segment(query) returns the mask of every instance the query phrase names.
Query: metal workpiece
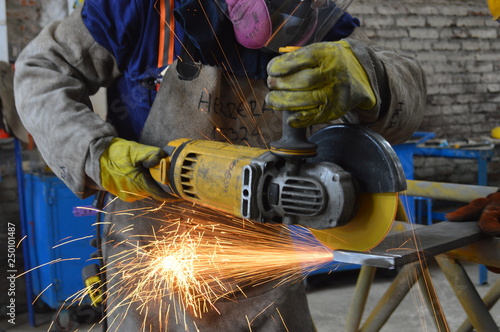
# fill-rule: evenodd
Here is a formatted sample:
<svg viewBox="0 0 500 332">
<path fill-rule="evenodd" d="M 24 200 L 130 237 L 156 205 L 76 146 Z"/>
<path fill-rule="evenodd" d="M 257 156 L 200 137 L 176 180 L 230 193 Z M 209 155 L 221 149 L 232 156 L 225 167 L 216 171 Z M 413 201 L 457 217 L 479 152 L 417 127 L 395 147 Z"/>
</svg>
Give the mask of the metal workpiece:
<svg viewBox="0 0 500 332">
<path fill-rule="evenodd" d="M 407 180 L 407 190 L 403 194 L 410 196 L 415 196 L 450 201 L 454 201 L 468 203 L 474 199 L 486 196 L 497 191 L 499 187 L 492 187 L 476 185 L 469 185 L 449 183 L 412 180 Z"/>
<path fill-rule="evenodd" d="M 436 255 L 450 251 L 479 241 L 489 237 L 481 232 L 477 225 L 477 222 L 452 222 L 444 221 L 428 226 L 416 227 L 410 230 L 402 232 L 395 232 L 387 236 L 381 243 L 371 250 L 367 252 L 359 252 L 338 250 L 334 252 L 335 261 L 342 263 L 347 263 L 365 265 L 384 268 L 399 268 L 409 263 L 430 258 Z"/>
</svg>

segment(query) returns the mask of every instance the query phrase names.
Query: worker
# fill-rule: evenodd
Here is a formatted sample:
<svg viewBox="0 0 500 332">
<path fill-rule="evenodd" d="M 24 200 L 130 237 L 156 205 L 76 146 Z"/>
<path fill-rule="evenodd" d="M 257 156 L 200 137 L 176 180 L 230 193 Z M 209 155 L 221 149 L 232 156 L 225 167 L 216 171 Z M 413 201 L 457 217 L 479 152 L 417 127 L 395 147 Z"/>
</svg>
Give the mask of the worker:
<svg viewBox="0 0 500 332">
<path fill-rule="evenodd" d="M 478 220 L 478 227 L 486 234 L 494 236 L 500 236 L 500 191 L 491 194 L 486 197 L 481 197 L 473 200 L 468 204 L 452 212 L 446 214 L 445 218 L 450 221 L 473 221 Z M 493 19 L 500 23 L 500 1 L 496 0 L 488 0 L 488 6 Z M 500 273 L 500 269 L 495 269 L 495 272 Z"/>
<path fill-rule="evenodd" d="M 294 114 L 287 122 L 294 127 L 320 126 L 333 121 L 344 121 L 372 128 L 392 143 L 401 143 L 411 136 L 421 122 L 426 98 L 426 84 L 423 70 L 414 60 L 371 42 L 362 32 L 359 20 L 345 11 L 319 40 L 308 41 L 321 26 L 314 23 L 323 11 L 342 9 L 342 1 L 252 0 L 152 0 L 130 1 L 86 0 L 82 9 L 74 12 L 65 20 L 49 24 L 22 52 L 16 62 L 15 88 L 17 110 L 49 167 L 78 197 L 86 197 L 102 189 L 119 198 L 110 206 L 115 210 L 134 210 L 152 206 L 151 198 L 179 205 L 149 175 L 148 168 L 154 166 L 165 154 L 160 148 L 173 139 L 184 138 L 226 140 L 236 144 L 264 147 L 281 136 L 281 110 L 291 110 Z M 221 299 L 201 319 L 181 307 L 165 305 L 157 310 L 138 310 L 139 304 L 123 305 L 120 292 L 110 290 L 107 300 L 107 320 L 112 330 L 120 326 L 129 331 L 150 330 L 187 331 L 314 331 L 303 285 L 298 283 L 276 287 L 261 284 L 235 296 L 236 300 Z M 108 227 L 103 247 L 108 277 L 108 289 L 116 290 L 117 276 L 111 277 L 120 251 L 129 249 L 125 243 L 147 241 L 147 234 L 153 234 L 159 222 L 146 218 L 107 213 Z M 89 96 L 102 87 L 107 87 L 108 112 L 106 122 L 93 112 Z M 297 51 L 280 54 L 279 46 L 300 46 Z M 293 10 L 306 3 L 303 11 Z M 165 304 L 176 300 L 165 298 Z M 279 29 L 285 24 L 292 29 Z"/>
</svg>

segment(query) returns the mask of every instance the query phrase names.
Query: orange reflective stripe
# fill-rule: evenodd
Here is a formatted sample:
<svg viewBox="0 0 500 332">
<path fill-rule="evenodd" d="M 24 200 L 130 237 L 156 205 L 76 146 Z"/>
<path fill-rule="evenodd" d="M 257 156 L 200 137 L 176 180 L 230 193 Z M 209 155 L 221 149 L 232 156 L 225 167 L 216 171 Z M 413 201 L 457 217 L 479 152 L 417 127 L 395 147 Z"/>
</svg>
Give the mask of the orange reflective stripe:
<svg viewBox="0 0 500 332">
<path fill-rule="evenodd" d="M 168 64 L 170 64 L 174 61 L 174 57 L 175 33 L 175 19 L 173 13 L 172 15 L 174 8 L 174 1 L 176 0 L 170 0 L 170 24 L 169 49 Z"/>
<path fill-rule="evenodd" d="M 159 32 L 159 36 L 158 57 L 158 61 L 157 66 L 158 68 L 163 66 L 164 51 L 164 47 L 165 39 L 164 41 L 165 33 L 165 26 L 164 22 L 165 12 L 165 4 L 163 0 L 160 0 L 160 13 Z"/>
<path fill-rule="evenodd" d="M 159 68 L 169 64 L 174 61 L 174 53 L 175 33 L 174 29 L 175 25 L 175 18 L 172 14 L 174 7 L 175 0 L 166 0 L 159 0 L 160 4 L 160 10 L 159 8 L 160 18 L 160 22 L 158 52 L 158 61 L 157 65 Z M 167 7 L 167 1 L 169 2 Z M 167 54 L 165 59 L 165 53 Z"/>
</svg>

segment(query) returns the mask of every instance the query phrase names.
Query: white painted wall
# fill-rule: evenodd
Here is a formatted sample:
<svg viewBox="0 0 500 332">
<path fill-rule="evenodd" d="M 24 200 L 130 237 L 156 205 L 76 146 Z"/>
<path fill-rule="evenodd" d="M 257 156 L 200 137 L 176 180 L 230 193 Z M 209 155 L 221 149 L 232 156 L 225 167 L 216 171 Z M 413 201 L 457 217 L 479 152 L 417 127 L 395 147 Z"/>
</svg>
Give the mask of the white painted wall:
<svg viewBox="0 0 500 332">
<path fill-rule="evenodd" d="M 0 0 L 0 61 L 3 61 L 8 62 L 9 58 L 8 51 L 8 41 L 7 30 L 6 7 L 6 0 Z"/>
</svg>

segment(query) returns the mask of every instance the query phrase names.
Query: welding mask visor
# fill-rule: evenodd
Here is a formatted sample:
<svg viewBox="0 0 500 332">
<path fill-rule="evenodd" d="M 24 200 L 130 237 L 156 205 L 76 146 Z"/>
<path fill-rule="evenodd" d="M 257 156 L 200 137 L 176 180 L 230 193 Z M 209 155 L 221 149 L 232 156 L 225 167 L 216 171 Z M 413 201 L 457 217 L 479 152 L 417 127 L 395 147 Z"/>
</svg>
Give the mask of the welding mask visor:
<svg viewBox="0 0 500 332">
<path fill-rule="evenodd" d="M 250 49 L 266 48 L 272 51 L 278 51 L 280 47 L 293 46 L 302 46 L 321 41 L 345 12 L 352 0 L 214 0 L 232 23 L 237 41 L 243 46 Z"/>
</svg>

